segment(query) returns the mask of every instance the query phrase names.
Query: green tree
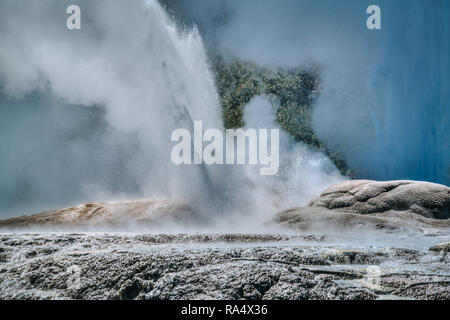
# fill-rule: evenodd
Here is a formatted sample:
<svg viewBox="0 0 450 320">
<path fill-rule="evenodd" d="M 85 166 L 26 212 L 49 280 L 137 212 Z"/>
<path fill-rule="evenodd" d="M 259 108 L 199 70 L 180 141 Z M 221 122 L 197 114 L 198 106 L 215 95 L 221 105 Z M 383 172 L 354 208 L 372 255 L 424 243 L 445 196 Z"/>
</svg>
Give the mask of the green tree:
<svg viewBox="0 0 450 320">
<path fill-rule="evenodd" d="M 224 126 L 228 128 L 239 128 L 244 126 L 244 109 L 253 97 L 264 94 L 269 96 L 278 106 L 276 122 L 297 141 L 301 141 L 316 150 L 320 150 L 325 153 L 343 174 L 350 175 L 351 171 L 341 155 L 317 138 L 312 127 L 312 108 L 314 100 L 318 93 L 319 75 L 317 71 L 307 71 L 300 69 L 285 70 L 281 69 L 274 70 L 261 67 L 253 63 L 241 60 L 234 57 L 227 59 L 212 49 L 209 55 L 210 63 L 215 79 L 222 107 Z"/>
</svg>

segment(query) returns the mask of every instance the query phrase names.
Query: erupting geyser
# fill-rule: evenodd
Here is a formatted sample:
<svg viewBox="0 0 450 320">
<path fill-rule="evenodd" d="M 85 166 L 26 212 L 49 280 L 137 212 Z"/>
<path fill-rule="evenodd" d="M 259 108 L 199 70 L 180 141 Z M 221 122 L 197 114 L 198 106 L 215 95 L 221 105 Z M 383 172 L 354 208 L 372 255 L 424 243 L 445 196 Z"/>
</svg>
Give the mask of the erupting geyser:
<svg viewBox="0 0 450 320">
<path fill-rule="evenodd" d="M 0 299 L 303 299 L 380 299 L 387 298 L 450 299 L 448 252 L 450 245 L 450 201 L 449 138 L 450 4 L 448 0 L 377 0 L 376 6 L 366 0 L 244 0 L 76 0 L 36 0 L 32 1 L 0 0 Z M 378 17 L 366 24 L 369 13 Z"/>
<path fill-rule="evenodd" d="M 3 216 L 47 210 L 85 202 L 143 198 L 172 198 L 190 202 L 193 208 L 209 217 L 236 214 L 269 217 L 277 210 L 289 204 L 303 205 L 327 186 L 342 179 L 324 155 L 312 152 L 285 137 L 282 149 L 280 175 L 269 179 L 255 177 L 253 166 L 177 166 L 171 162 L 171 133 L 178 128 L 193 130 L 195 121 L 202 121 L 204 127 L 224 130 L 219 99 L 209 67 L 202 40 L 196 28 L 179 30 L 157 1 L 137 1 L 126 4 L 120 1 L 81 1 L 84 22 L 81 30 L 63 29 L 57 12 L 65 12 L 64 3 L 50 1 L 44 6 L 40 3 L 30 3 L 25 6 L 14 1 L 3 1 L 0 16 L 0 33 L 2 38 L 0 65 L 2 149 L 9 151 L 1 156 L 0 209 Z M 264 113 L 273 119 L 263 129 L 278 128 L 271 107 L 262 98 L 253 102 L 258 111 L 245 120 L 249 124 Z M 7 12 L 16 12 L 13 20 Z"/>
</svg>

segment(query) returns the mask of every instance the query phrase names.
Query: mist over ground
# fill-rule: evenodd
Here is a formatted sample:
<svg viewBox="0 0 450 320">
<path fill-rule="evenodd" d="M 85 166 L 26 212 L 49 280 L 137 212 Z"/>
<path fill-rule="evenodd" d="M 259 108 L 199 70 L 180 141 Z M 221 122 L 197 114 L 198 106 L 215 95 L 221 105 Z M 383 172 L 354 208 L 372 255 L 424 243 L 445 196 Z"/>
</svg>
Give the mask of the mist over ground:
<svg viewBox="0 0 450 320">
<path fill-rule="evenodd" d="M 446 0 L 426 1 L 376 1 L 382 9 L 382 30 L 370 31 L 365 26 L 367 6 L 374 1 L 282 1 L 239 1 L 165 0 L 162 7 L 155 1 L 77 1 L 82 8 L 83 30 L 75 33 L 65 29 L 65 9 L 73 1 L 5 1 L 0 2 L 0 148 L 0 218 L 68 206 L 90 201 L 161 197 L 171 197 L 193 200 L 208 212 L 252 213 L 266 216 L 291 205 L 304 205 L 327 186 L 344 179 L 326 157 L 284 137 L 280 175 L 261 179 L 253 168 L 205 167 L 176 168 L 170 161 L 170 132 L 179 127 L 191 128 L 193 120 L 202 120 L 205 127 L 223 128 L 219 99 L 207 61 L 207 49 L 216 47 L 224 54 L 251 61 L 266 67 L 285 68 L 314 65 L 319 66 L 321 79 L 320 95 L 314 106 L 313 124 L 317 135 L 344 155 L 347 162 L 359 177 L 375 179 L 415 179 L 450 184 L 449 122 L 449 4 Z M 256 97 L 246 108 L 247 125 L 257 124 L 261 116 L 271 117 L 270 104 L 265 97 Z"/>
</svg>

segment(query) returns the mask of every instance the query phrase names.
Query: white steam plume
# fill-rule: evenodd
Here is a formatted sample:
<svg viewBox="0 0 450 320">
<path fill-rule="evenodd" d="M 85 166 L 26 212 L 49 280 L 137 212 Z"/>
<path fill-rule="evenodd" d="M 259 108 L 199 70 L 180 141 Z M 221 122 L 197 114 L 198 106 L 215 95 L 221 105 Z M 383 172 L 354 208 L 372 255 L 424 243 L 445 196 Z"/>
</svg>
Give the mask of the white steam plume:
<svg viewBox="0 0 450 320">
<path fill-rule="evenodd" d="M 181 7 L 183 19 L 199 25 L 211 43 L 236 56 L 266 66 L 290 68 L 312 63 L 321 66 L 322 90 L 315 106 L 314 127 L 317 135 L 325 142 L 344 155 L 348 164 L 359 177 L 377 179 L 415 179 L 450 184 L 450 123 L 448 110 L 450 101 L 449 79 L 450 61 L 450 28 L 449 24 L 450 4 L 447 0 L 426 1 L 422 0 L 348 0 L 344 1 L 328 0 L 285 0 L 281 2 L 270 0 L 177 1 L 163 0 L 171 7 Z M 381 8 L 381 30 L 368 30 L 366 26 L 366 9 L 374 3 Z"/>
<path fill-rule="evenodd" d="M 209 127 L 221 127 L 217 93 L 207 65 L 202 41 L 196 30 L 180 34 L 156 1 L 135 1 L 128 3 L 121 1 L 81 1 L 83 23 L 81 31 L 69 31 L 65 27 L 67 1 L 1 1 L 0 37 L 3 41 L 0 50 L 0 85 L 2 89 L 2 119 L 9 113 L 20 113 L 21 103 L 27 109 L 31 103 L 35 105 L 34 115 L 27 112 L 13 117 L 16 121 L 8 125 L 2 137 L 3 145 L 13 144 L 11 160 L 6 153 L 2 153 L 2 185 L 4 201 L 27 193 L 26 187 L 18 187 L 14 195 L 7 192 L 17 180 L 24 179 L 24 184 L 38 190 L 36 197 L 50 198 L 61 195 L 60 189 L 76 183 L 81 191 L 72 198 L 96 200 L 93 190 L 108 194 L 109 189 L 103 175 L 114 175 L 116 170 L 129 171 L 138 178 L 137 189 L 147 196 L 166 195 L 188 196 L 207 192 L 199 179 L 192 178 L 199 170 L 176 170 L 170 166 L 170 134 L 174 128 L 190 126 L 193 120 L 200 119 Z M 85 129 L 95 131 L 83 133 L 88 136 L 78 150 L 66 151 L 77 146 L 69 139 L 60 139 L 61 133 L 68 134 L 65 125 L 77 128 L 83 124 L 84 118 L 72 117 L 63 108 L 82 106 L 101 110 L 97 119 L 87 116 L 93 123 Z M 110 157 L 120 157 L 124 165 L 109 166 L 109 170 L 101 171 L 101 160 L 95 163 L 99 168 L 98 175 L 90 168 L 89 152 L 94 157 L 106 157 L 105 166 Z M 46 112 L 47 105 L 57 106 L 47 113 L 60 125 L 51 124 L 47 129 Z M 99 180 L 82 181 L 84 170 L 89 170 Z M 116 137 L 129 137 L 122 142 L 126 146 L 118 151 Z M 31 131 L 45 135 L 46 142 L 27 134 Z M 106 154 L 98 155 L 96 149 L 99 145 Z M 98 126 L 106 126 L 105 130 L 93 130 Z M 111 144 L 111 150 L 105 150 L 105 144 Z M 34 196 L 33 191 L 23 198 Z M 120 176 L 118 184 L 125 182 Z M 30 143 L 34 148 L 26 150 Z M 47 175 L 39 174 L 42 169 Z M 82 113 L 95 111 L 76 111 Z M 28 170 L 28 164 L 34 167 Z"/>
<path fill-rule="evenodd" d="M 4 216 L 60 207 L 80 202 L 142 197 L 171 197 L 191 201 L 195 207 L 212 218 L 217 213 L 238 219 L 248 217 L 239 224 L 244 228 L 255 222 L 254 215 L 267 218 L 287 206 L 304 204 L 328 185 L 342 179 L 326 156 L 308 151 L 306 147 L 294 144 L 287 136 L 282 135 L 281 170 L 277 177 L 261 177 L 255 169 L 235 166 L 211 167 L 175 167 L 170 160 L 171 147 L 170 134 L 176 128 L 192 129 L 193 120 L 202 120 L 204 128 L 223 128 L 218 95 L 208 66 L 202 39 L 195 28 L 180 33 L 156 0 L 127 2 L 115 0 L 79 1 L 83 15 L 82 30 L 70 31 L 65 28 L 65 10 L 71 1 L 19 1 L 7 0 L 0 3 L 0 47 L 1 129 L 0 146 L 2 150 L 0 169 L 0 213 Z M 246 121 L 248 125 L 271 127 L 275 118 L 265 97 L 257 97 L 246 107 Z M 269 121 L 257 123 L 263 113 Z"/>
</svg>

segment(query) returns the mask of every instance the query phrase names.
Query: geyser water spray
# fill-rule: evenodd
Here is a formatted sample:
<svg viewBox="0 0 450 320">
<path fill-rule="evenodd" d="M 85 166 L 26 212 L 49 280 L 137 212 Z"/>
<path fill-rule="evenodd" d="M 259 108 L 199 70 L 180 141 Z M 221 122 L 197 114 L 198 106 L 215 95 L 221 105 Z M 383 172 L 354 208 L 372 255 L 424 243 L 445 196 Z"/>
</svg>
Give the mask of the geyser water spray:
<svg viewBox="0 0 450 320">
<path fill-rule="evenodd" d="M 248 218 L 249 223 L 254 223 L 253 216 L 268 217 L 289 204 L 283 200 L 291 198 L 293 205 L 307 204 L 313 190 L 319 191 L 340 178 L 335 168 L 325 170 L 318 161 L 305 176 L 299 176 L 291 165 L 285 165 L 287 161 L 303 165 L 318 160 L 304 160 L 314 154 L 305 148 L 281 155 L 279 176 L 261 177 L 257 172 L 261 167 L 228 165 L 222 166 L 178 166 L 171 161 L 172 142 L 170 138 L 173 131 L 181 127 L 193 133 L 195 121 L 201 121 L 204 127 L 224 130 L 219 99 L 207 60 L 202 38 L 196 28 L 178 29 L 157 1 L 135 1 L 131 3 L 104 1 L 81 1 L 78 5 L 82 18 L 78 25 L 70 19 L 78 11 L 66 10 L 69 3 L 62 1 L 30 2 L 26 6 L 16 1 L 3 1 L 0 6 L 0 33 L 2 40 L 0 51 L 1 122 L 3 132 L 0 141 L 3 150 L 9 150 L 1 157 L 0 208 L 3 217 L 69 206 L 84 202 L 142 198 L 174 198 L 190 202 L 194 209 L 212 220 L 233 215 Z M 277 129 L 272 111 L 267 114 L 265 98 L 251 102 L 259 111 L 245 115 L 248 123 L 266 113 L 272 120 L 254 129 Z M 292 150 L 292 142 L 284 137 L 284 149 Z M 13 10 L 17 16 L 8 15 Z M 319 153 L 317 158 L 327 158 Z M 327 179 L 330 172 L 334 179 Z"/>
</svg>

